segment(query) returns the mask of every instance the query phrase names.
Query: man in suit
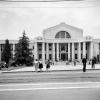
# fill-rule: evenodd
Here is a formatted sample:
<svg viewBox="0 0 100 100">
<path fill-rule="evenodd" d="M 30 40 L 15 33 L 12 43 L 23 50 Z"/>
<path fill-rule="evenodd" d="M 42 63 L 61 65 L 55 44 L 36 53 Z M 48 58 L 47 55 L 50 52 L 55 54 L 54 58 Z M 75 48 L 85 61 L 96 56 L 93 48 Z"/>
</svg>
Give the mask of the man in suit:
<svg viewBox="0 0 100 100">
<path fill-rule="evenodd" d="M 82 60 L 83 66 L 83 72 L 86 72 L 86 66 L 87 60 L 85 56 Z"/>
</svg>

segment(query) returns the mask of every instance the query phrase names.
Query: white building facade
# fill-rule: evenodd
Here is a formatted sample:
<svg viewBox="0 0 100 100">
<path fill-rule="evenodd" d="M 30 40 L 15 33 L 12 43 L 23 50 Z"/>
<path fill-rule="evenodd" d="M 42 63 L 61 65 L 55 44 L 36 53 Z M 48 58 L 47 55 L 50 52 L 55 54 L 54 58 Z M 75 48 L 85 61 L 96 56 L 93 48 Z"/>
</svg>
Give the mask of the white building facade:
<svg viewBox="0 0 100 100">
<path fill-rule="evenodd" d="M 85 57 L 89 60 L 93 58 L 91 57 L 95 57 L 99 59 L 100 59 L 100 40 L 98 39 L 93 39 L 93 38 L 89 36 L 85 37 L 83 37 L 83 30 L 75 27 L 73 26 L 68 25 L 65 23 L 61 23 L 57 25 L 49 28 L 43 31 L 43 37 L 38 37 L 33 40 L 30 41 L 30 47 L 32 50 L 33 55 L 34 59 L 42 59 L 43 63 L 44 62 L 49 59 L 55 62 L 58 61 L 71 61 L 76 60 L 81 61 L 83 57 Z M 10 40 L 10 41 L 12 52 L 13 57 L 15 52 L 15 47 L 18 42 L 19 41 L 14 40 Z M 0 61 L 1 59 L 1 54 L 3 50 L 5 41 L 3 40 L 1 40 L 0 43 Z"/>
</svg>

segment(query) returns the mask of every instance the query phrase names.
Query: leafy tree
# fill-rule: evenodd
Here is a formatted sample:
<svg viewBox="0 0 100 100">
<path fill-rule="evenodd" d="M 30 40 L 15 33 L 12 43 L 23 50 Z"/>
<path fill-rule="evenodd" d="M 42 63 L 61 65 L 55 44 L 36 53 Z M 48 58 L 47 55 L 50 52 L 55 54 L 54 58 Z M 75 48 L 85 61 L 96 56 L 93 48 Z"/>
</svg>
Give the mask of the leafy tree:
<svg viewBox="0 0 100 100">
<path fill-rule="evenodd" d="M 19 41 L 15 49 L 15 61 L 18 65 L 21 64 L 21 65 L 26 64 L 24 65 L 32 64 L 33 60 L 31 56 L 32 54 L 31 49 L 29 49 L 29 39 L 26 35 L 24 30 L 22 37 L 20 37 Z"/>
<path fill-rule="evenodd" d="M 7 66 L 8 65 L 11 58 L 11 47 L 9 43 L 9 42 L 8 38 L 6 41 L 5 39 L 5 43 L 4 48 L 2 53 L 1 60 L 6 62 Z"/>
</svg>

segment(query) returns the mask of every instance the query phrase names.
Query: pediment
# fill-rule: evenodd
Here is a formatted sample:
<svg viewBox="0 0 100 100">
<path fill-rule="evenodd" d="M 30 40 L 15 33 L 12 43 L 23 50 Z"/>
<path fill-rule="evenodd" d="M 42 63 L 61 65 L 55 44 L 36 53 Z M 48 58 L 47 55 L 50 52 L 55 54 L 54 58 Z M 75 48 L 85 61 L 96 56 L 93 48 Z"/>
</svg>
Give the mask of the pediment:
<svg viewBox="0 0 100 100">
<path fill-rule="evenodd" d="M 75 38 L 80 38 L 81 37 L 82 39 L 83 35 L 83 30 L 79 28 L 69 25 L 65 23 L 61 23 L 57 25 L 49 28 L 45 29 L 43 33 L 43 37 L 47 39 L 54 39 L 56 35 L 58 32 L 62 32 L 63 34 L 63 31 L 68 32 L 66 33 L 70 33 L 68 34 L 72 37 L 71 38 L 77 39 Z"/>
<path fill-rule="evenodd" d="M 69 25 L 63 22 L 59 24 L 49 28 L 48 28 L 43 31 L 49 31 L 54 30 L 54 29 L 63 27 L 69 29 L 73 30 L 77 30 L 84 31 L 80 28 L 78 28 L 74 26 Z"/>
</svg>

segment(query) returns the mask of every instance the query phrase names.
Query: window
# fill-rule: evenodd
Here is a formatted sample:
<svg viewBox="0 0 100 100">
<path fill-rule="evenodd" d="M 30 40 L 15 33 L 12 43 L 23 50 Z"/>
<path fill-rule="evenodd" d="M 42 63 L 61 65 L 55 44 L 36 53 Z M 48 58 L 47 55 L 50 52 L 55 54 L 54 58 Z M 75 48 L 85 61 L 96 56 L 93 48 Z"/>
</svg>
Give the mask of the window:
<svg viewBox="0 0 100 100">
<path fill-rule="evenodd" d="M 38 51 L 42 51 L 42 44 L 38 44 Z"/>
<path fill-rule="evenodd" d="M 53 50 L 52 49 L 52 44 L 49 44 L 49 51 Z"/>
<path fill-rule="evenodd" d="M 75 54 L 75 59 L 77 59 L 77 54 Z"/>
<path fill-rule="evenodd" d="M 81 58 L 82 60 L 83 56 L 81 53 Z"/>
<path fill-rule="evenodd" d="M 83 50 L 83 43 L 81 43 L 81 50 Z"/>
<path fill-rule="evenodd" d="M 39 54 L 39 59 L 42 59 L 42 54 Z"/>
<path fill-rule="evenodd" d="M 56 38 L 71 38 L 70 34 L 68 32 L 64 31 L 61 31 L 57 33 L 55 37 Z"/>
<path fill-rule="evenodd" d="M 77 43 L 75 43 L 75 50 L 77 50 Z"/>
<path fill-rule="evenodd" d="M 52 60 L 52 54 L 49 54 L 49 59 Z"/>
</svg>

